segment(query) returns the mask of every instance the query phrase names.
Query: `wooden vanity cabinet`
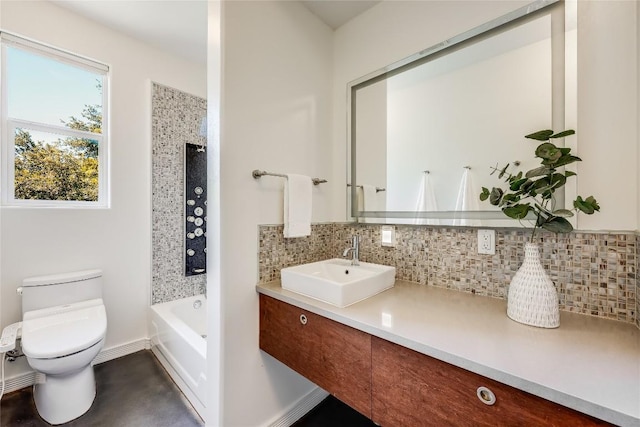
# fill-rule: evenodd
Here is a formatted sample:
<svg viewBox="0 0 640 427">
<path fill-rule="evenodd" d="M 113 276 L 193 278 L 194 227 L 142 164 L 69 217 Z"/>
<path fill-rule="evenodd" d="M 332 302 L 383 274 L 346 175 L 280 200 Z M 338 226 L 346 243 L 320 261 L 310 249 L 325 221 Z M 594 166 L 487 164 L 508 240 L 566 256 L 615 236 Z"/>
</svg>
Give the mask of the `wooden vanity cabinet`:
<svg viewBox="0 0 640 427">
<path fill-rule="evenodd" d="M 260 295 L 260 349 L 274 357 L 310 380 L 362 414 L 371 419 L 371 335 L 314 314 L 264 295 Z"/>
<path fill-rule="evenodd" d="M 560 405 L 425 355 L 376 337 L 372 337 L 372 420 L 382 426 L 413 426 L 594 426 L 603 426 L 609 424 Z M 490 406 L 482 402 L 476 391 L 481 386 L 489 389 L 495 396 L 495 403 Z"/>
<path fill-rule="evenodd" d="M 603 426 L 609 424 L 560 405 L 371 335 L 267 296 L 260 294 L 260 348 L 383 427 L 460 426 Z M 476 394 L 479 387 L 487 387 L 497 398 L 493 405 L 485 405 Z"/>
</svg>

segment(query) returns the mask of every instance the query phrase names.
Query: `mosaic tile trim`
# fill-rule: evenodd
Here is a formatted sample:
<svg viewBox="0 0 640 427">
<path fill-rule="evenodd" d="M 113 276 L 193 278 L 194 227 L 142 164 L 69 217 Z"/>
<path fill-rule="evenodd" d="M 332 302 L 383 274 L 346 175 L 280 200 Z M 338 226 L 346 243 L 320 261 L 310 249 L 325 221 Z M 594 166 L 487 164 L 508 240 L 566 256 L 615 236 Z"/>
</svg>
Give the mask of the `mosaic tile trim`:
<svg viewBox="0 0 640 427">
<path fill-rule="evenodd" d="M 204 293 L 206 288 L 206 275 L 184 277 L 184 271 L 184 147 L 187 142 L 203 143 L 199 134 L 201 120 L 206 114 L 206 100 L 153 82 L 152 91 L 152 284 L 151 299 L 153 304 L 169 301 Z"/>
<path fill-rule="evenodd" d="M 496 228 L 496 255 L 477 255 L 477 230 L 473 228 L 435 227 L 396 225 L 396 247 L 380 246 L 380 226 L 363 224 L 333 224 L 332 249 L 324 258 L 316 258 L 322 254 L 315 248 L 311 248 L 315 260 L 341 256 L 343 250 L 349 246 L 352 234 L 360 235 L 360 260 L 395 266 L 398 279 L 492 297 L 506 299 L 508 284 L 524 259 L 524 244 L 529 238 L 528 230 Z M 640 251 L 640 237 L 633 233 L 599 233 L 575 232 L 568 235 L 541 233 L 541 256 L 544 267 L 558 288 L 561 310 L 630 322 L 640 326 L 637 315 L 640 303 L 638 292 L 637 270 Z M 286 255 L 289 259 L 305 258 L 305 254 L 290 251 L 306 251 L 303 247 L 289 248 L 289 253 L 284 254 L 275 246 L 273 252 L 261 251 L 259 257 L 261 266 Z M 260 234 L 267 247 L 271 238 L 282 234 L 282 226 L 271 226 L 269 235 Z M 262 282 L 278 279 L 277 264 L 271 264 L 270 274 L 260 275 Z"/>
</svg>

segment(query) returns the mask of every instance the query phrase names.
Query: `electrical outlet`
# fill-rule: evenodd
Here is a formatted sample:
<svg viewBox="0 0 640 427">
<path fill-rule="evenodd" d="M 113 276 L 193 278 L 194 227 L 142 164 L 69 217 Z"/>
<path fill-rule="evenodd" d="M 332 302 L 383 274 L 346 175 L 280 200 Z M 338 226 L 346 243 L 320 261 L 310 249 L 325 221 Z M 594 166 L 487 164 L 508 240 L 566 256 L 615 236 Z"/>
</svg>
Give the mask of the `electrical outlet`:
<svg viewBox="0 0 640 427">
<path fill-rule="evenodd" d="M 495 255 L 495 230 L 479 229 L 478 232 L 478 254 L 484 254 Z"/>
<path fill-rule="evenodd" d="M 381 246 L 394 247 L 396 243 L 395 240 L 395 227 L 393 226 L 381 226 Z"/>
</svg>

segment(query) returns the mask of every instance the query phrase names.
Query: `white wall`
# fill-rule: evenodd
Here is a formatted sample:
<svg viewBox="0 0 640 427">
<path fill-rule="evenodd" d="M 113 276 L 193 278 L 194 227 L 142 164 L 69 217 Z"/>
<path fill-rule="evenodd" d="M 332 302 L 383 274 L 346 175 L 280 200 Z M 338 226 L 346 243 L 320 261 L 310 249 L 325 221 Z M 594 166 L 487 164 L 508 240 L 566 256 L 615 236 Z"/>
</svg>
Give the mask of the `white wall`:
<svg viewBox="0 0 640 427">
<path fill-rule="evenodd" d="M 637 13 L 638 3 L 630 1 L 579 1 L 578 6 L 578 99 L 577 152 L 584 162 L 578 165 L 578 194 L 585 196 L 594 195 L 600 202 L 603 211 L 593 216 L 581 215 L 578 222 L 579 229 L 637 230 L 640 223 L 639 191 L 626 191 L 629 182 L 640 182 L 637 171 L 640 163 L 638 152 L 638 64 Z M 457 2 L 436 1 L 428 2 L 394 1 L 381 3 L 338 29 L 334 39 L 334 138 L 333 181 L 344 183 L 346 171 L 346 87 L 348 82 L 513 10 L 529 2 L 504 1 L 490 2 L 481 1 Z M 346 208 L 344 195 L 334 190 L 332 220 L 344 220 Z"/>
<path fill-rule="evenodd" d="M 255 289 L 257 281 L 257 224 L 283 223 L 283 178 L 266 176 L 254 181 L 250 172 L 257 168 L 280 173 L 297 173 L 329 179 L 331 168 L 331 101 L 332 31 L 298 2 L 245 1 L 224 3 L 222 17 L 222 66 L 223 74 L 221 115 L 220 228 L 220 290 L 223 313 L 222 324 L 222 418 L 208 420 L 210 425 L 239 426 L 259 426 L 281 416 L 287 407 L 314 389 L 312 384 L 258 349 L 258 296 Z M 329 186 L 321 185 L 313 189 L 313 222 L 329 220 L 331 210 Z M 210 68 L 209 79 L 216 80 L 216 71 Z M 210 278 L 209 288 L 218 285 Z"/>
<path fill-rule="evenodd" d="M 147 309 L 150 300 L 151 162 L 150 82 L 154 81 L 206 98 L 206 71 L 204 66 L 178 59 L 60 8 L 46 1 L 1 2 L 2 29 L 90 57 L 111 66 L 110 93 L 110 117 L 111 209 L 46 209 L 2 208 L 0 280 L 1 286 L 2 326 L 20 319 L 21 301 L 15 291 L 24 277 L 99 267 L 104 271 L 104 298 L 108 319 L 108 330 L 105 349 L 147 337 Z"/>
<path fill-rule="evenodd" d="M 593 195 L 600 203 L 601 211 L 598 215 L 580 217 L 578 225 L 583 229 L 637 230 L 640 223 L 637 190 L 630 191 L 629 182 L 638 183 L 638 62 L 637 14 L 638 2 L 628 1 L 579 1 L 578 9 L 578 154 L 584 161 L 578 165 L 578 194 L 586 196 Z"/>
</svg>

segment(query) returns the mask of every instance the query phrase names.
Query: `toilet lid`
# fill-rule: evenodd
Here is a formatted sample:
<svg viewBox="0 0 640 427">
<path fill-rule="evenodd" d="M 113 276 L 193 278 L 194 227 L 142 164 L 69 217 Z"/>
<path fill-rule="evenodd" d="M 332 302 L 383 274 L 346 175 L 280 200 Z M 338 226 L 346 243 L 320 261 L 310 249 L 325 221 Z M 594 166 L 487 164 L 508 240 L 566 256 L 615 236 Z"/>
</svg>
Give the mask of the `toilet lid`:
<svg viewBox="0 0 640 427">
<path fill-rule="evenodd" d="M 22 333 L 22 347 L 24 354 L 28 357 L 38 359 L 50 359 L 69 355 L 81 351 L 94 345 L 104 338 L 106 331 L 106 314 L 102 299 L 94 299 L 77 303 L 64 305 L 26 312 L 23 316 Z"/>
</svg>

